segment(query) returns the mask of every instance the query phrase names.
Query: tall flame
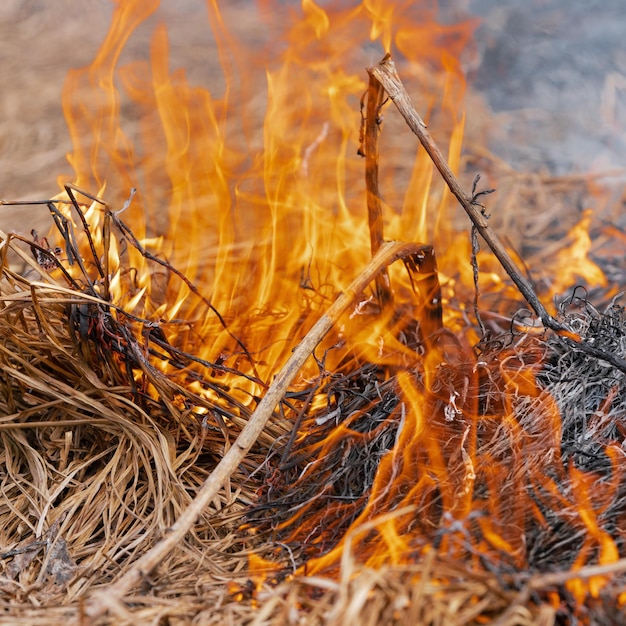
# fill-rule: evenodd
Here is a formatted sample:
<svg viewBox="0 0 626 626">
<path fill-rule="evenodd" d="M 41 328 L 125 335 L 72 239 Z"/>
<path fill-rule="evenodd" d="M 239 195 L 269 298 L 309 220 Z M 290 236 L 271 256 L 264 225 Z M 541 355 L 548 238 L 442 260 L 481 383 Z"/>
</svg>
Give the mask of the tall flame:
<svg viewBox="0 0 626 626">
<path fill-rule="evenodd" d="M 433 23 L 435 8 L 369 1 L 348 9 L 326 10 L 311 0 L 303 0 L 300 16 L 282 25 L 271 22 L 274 45 L 263 50 L 251 49 L 229 32 L 219 3 L 206 2 L 217 48 L 224 87 L 221 95 L 188 84 L 183 70 L 169 71 L 168 31 L 163 23 L 154 29 L 149 60 L 119 66 L 120 53 L 138 25 L 158 9 L 157 1 L 134 0 L 117 4 L 109 33 L 91 67 L 69 73 L 63 104 L 75 147 L 70 157 L 76 185 L 93 192 L 107 187 L 107 197 L 119 203 L 132 187 L 139 191 L 124 217 L 145 247 L 169 261 L 199 287 L 227 322 L 229 328 L 258 358 L 260 378 L 267 380 L 317 316 L 368 260 L 369 248 L 361 162 L 358 156 L 358 102 L 366 87 L 362 66 L 372 61 L 361 44 L 369 37 L 381 43 L 375 56 L 394 45 L 407 56 L 422 83 L 440 81 L 449 122 L 441 125 L 451 133 L 450 160 L 459 164 L 463 119 L 458 109 L 463 83 L 456 59 L 471 37 L 471 23 L 445 27 Z M 144 260 L 133 251 L 132 267 L 142 268 L 132 287 L 118 276 L 120 302 L 128 302 L 131 293 L 137 314 L 163 321 L 171 342 L 193 342 L 193 351 L 206 360 L 235 359 L 233 341 L 201 302 L 191 296 L 186 285 L 151 279 Z M 451 205 L 445 193 L 436 192 L 440 225 L 429 228 L 431 169 L 420 152 L 404 201 L 398 195 L 393 179 L 386 176 L 384 191 L 399 203 L 386 207 L 386 237 L 419 241 L 450 237 L 445 211 Z M 360 332 L 359 339 L 369 345 L 373 355 L 379 354 L 381 337 L 375 332 Z M 396 290 L 412 289 L 405 275 L 395 270 Z M 193 331 L 184 331 L 166 322 L 182 318 L 192 322 Z M 131 103 L 134 122 L 122 119 L 123 103 Z M 446 40 L 447 50 L 442 57 L 432 54 L 441 38 Z M 260 13 L 266 20 L 272 5 L 259 2 Z M 399 155 L 409 163 L 414 157 L 414 148 Z M 416 50 L 409 41 L 423 42 Z"/>
<path fill-rule="evenodd" d="M 187 284 L 150 272 L 146 259 L 130 248 L 111 251 L 115 300 L 136 313 L 159 322 L 169 341 L 209 362 L 221 362 L 250 376 L 244 380 L 224 374 L 242 405 L 252 406 L 299 340 L 367 262 L 370 252 L 362 162 L 359 157 L 359 103 L 366 87 L 363 68 L 392 49 L 428 117 L 434 117 L 453 169 L 459 168 L 465 117 L 461 107 L 465 85 L 459 60 L 471 41 L 474 22 L 445 26 L 437 23 L 435 3 L 364 1 L 350 8 L 326 9 L 312 0 L 303 0 L 299 11 L 259 0 L 256 9 L 272 44 L 249 46 L 228 26 L 225 4 L 207 0 L 208 17 L 213 31 L 221 73 L 211 90 L 190 85 L 182 69 L 170 71 L 168 31 L 163 23 L 154 29 L 149 59 L 119 66 L 121 51 L 140 23 L 157 10 L 158 1 L 128 0 L 117 3 L 110 32 L 92 66 L 69 74 L 63 103 L 75 147 L 70 159 L 78 186 L 93 191 L 104 189 L 118 209 L 131 188 L 139 190 L 125 218 L 145 248 L 179 269 L 199 288 L 205 299 L 197 298 Z M 531 346 L 526 363 L 514 349 L 499 355 L 492 364 L 501 395 L 478 404 L 487 364 L 474 358 L 470 343 L 476 338 L 459 311 L 445 310 L 446 327 L 457 332 L 421 354 L 413 352 L 397 336 L 402 307 L 379 316 L 367 315 L 367 300 L 341 321 L 334 335 L 318 349 L 327 372 L 374 363 L 395 373 L 397 401 L 388 418 L 396 420 L 394 445 L 381 455 L 371 491 L 355 505 L 335 502 L 321 521 L 310 501 L 279 529 L 292 541 L 305 542 L 324 525 L 331 530 L 351 516 L 351 529 L 338 546 L 307 566 L 309 573 L 335 567 L 345 546 L 359 544 L 363 560 L 373 565 L 404 560 L 408 554 L 426 553 L 435 544 L 450 554 L 497 553 L 522 566 L 526 526 L 547 524 L 538 502 L 577 510 L 574 526 L 588 530 L 576 568 L 595 550 L 603 564 L 618 558 L 614 541 L 596 522 L 607 502 L 592 494 L 592 478 L 572 466 L 568 474 L 559 457 L 560 425 L 557 403 L 536 384 L 540 348 Z M 386 238 L 431 243 L 437 254 L 445 305 L 457 289 L 472 289 L 471 242 L 467 228 L 461 237 L 452 198 L 434 176 L 432 164 L 388 114 L 382 141 L 381 178 Z M 320 459 L 347 440 L 364 442 L 375 435 L 351 428 L 368 409 L 360 407 L 323 439 L 302 443 Z M 540 426 L 520 423 L 519 398 L 542 401 L 546 416 Z M 411 302 L 413 285 L 406 271 L 392 266 L 389 273 L 398 302 Z M 311 358 L 295 385 L 303 388 L 320 374 L 320 365 Z M 483 442 L 506 433 L 507 444 L 478 449 L 478 431 Z M 574 273 L 595 271 L 584 252 L 578 255 Z M 333 547 L 317 536 L 312 554 L 319 555 Z M 571 240 L 585 244 L 583 223 L 571 231 Z M 572 492 L 560 494 L 556 477 L 567 477 Z M 323 393 L 310 402 L 314 410 L 329 405 Z M 132 107 L 134 122 L 122 119 L 123 103 Z M 596 579 L 574 593 L 598 592 Z M 121 254 L 128 255 L 132 274 L 122 272 Z M 482 276 L 503 289 L 496 273 Z M 536 441 L 551 447 L 539 450 Z"/>
</svg>

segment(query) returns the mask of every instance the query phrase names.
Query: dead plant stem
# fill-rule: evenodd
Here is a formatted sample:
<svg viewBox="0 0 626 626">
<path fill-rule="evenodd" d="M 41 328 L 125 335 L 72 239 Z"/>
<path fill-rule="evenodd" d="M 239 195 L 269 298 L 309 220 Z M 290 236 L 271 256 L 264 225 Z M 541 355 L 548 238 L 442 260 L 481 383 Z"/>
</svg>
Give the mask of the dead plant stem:
<svg viewBox="0 0 626 626">
<path fill-rule="evenodd" d="M 379 162 L 378 140 L 381 129 L 381 122 L 380 111 L 383 104 L 384 90 L 379 81 L 371 76 L 366 94 L 367 102 L 366 110 L 364 143 L 366 195 L 367 199 L 368 219 L 370 235 L 371 253 L 373 257 L 384 242 L 383 220 L 378 178 Z M 388 272 L 384 269 L 375 280 L 378 300 L 381 308 L 390 303 L 392 296 Z M 362 148 L 359 152 L 362 154 Z"/>
<path fill-rule="evenodd" d="M 483 207 L 476 200 L 476 195 L 471 196 L 464 191 L 440 150 L 428 131 L 426 125 L 411 103 L 410 97 L 399 77 L 389 53 L 378 64 L 367 69 L 369 76 L 378 80 L 394 104 L 433 161 L 450 190 L 457 199 L 478 231 L 515 284 L 524 298 L 541 320 L 545 327 L 554 331 L 571 346 L 599 359 L 606 361 L 626 373 L 626 360 L 616 355 L 602 351 L 584 342 L 580 336 L 573 332 L 550 315 L 535 293 L 530 282 L 519 269 L 495 233 L 489 226 Z"/>
<path fill-rule="evenodd" d="M 422 253 L 425 247 L 419 244 L 398 242 L 387 242 L 382 244 L 378 251 L 360 274 L 321 317 L 295 348 L 292 355 L 281 369 L 234 443 L 227 451 L 197 493 L 194 499 L 156 545 L 141 557 L 114 583 L 92 594 L 85 606 L 86 614 L 93 618 L 103 615 L 108 611 L 123 610 L 124 597 L 152 571 L 183 539 L 201 514 L 236 470 L 265 428 L 277 404 L 281 401 L 287 389 L 314 349 L 361 292 L 390 264 L 399 259 L 405 259 Z"/>
<path fill-rule="evenodd" d="M 386 55 L 381 62 L 367 70 L 369 75 L 379 81 L 413 132 L 418 138 L 444 179 L 450 190 L 462 206 L 479 232 L 527 301 L 547 327 L 552 322 L 558 325 L 538 299 L 529 281 L 521 273 L 495 233 L 490 229 L 487 218 L 479 205 L 464 191 L 440 150 L 428 131 L 426 125 L 414 108 L 407 92 L 398 75 L 390 55 Z"/>
</svg>

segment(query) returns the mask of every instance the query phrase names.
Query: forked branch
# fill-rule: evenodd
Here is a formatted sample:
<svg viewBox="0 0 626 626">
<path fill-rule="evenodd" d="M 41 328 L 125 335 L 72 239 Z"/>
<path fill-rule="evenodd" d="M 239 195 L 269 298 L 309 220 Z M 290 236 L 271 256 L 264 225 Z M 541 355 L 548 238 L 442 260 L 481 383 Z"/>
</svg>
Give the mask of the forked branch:
<svg viewBox="0 0 626 626">
<path fill-rule="evenodd" d="M 93 594 L 86 604 L 86 614 L 93 618 L 120 607 L 127 593 L 153 570 L 176 545 L 180 543 L 198 518 L 238 467 L 263 431 L 275 408 L 284 396 L 287 389 L 314 349 L 363 290 L 393 262 L 400 259 L 407 260 L 419 265 L 425 253 L 432 254 L 432 247 L 412 243 L 388 242 L 382 244 L 378 251 L 361 273 L 319 319 L 293 351 L 291 356 L 276 377 L 238 437 L 206 480 L 190 504 L 165 534 L 164 538 L 135 562 L 117 582 Z"/>
<path fill-rule="evenodd" d="M 426 125 L 413 106 L 406 90 L 398 75 L 391 57 L 388 53 L 378 64 L 367 69 L 369 76 L 379 81 L 385 91 L 431 158 L 450 190 L 467 213 L 475 228 L 479 232 L 527 302 L 541 320 L 545 327 L 554 331 L 564 340 L 576 348 L 590 355 L 603 360 L 626 373 L 626 360 L 616 355 L 598 349 L 587 343 L 577 334 L 550 315 L 535 293 L 530 282 L 519 269 L 493 230 L 489 227 L 487 217 L 484 213 L 484 209 L 477 200 L 477 195 L 471 196 L 464 191 L 440 150 L 428 131 Z"/>
</svg>

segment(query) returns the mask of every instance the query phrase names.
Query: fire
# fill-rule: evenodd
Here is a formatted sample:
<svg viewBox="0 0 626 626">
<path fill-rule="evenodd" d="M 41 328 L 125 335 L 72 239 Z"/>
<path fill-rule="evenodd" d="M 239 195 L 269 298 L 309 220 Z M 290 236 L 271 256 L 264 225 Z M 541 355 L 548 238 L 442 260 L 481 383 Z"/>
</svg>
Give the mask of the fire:
<svg viewBox="0 0 626 626">
<path fill-rule="evenodd" d="M 607 280 L 600 267 L 589 258 L 589 253 L 591 249 L 591 239 L 589 234 L 592 220 L 592 209 L 587 209 L 583 213 L 578 223 L 569 230 L 568 237 L 571 241 L 566 253 L 560 256 L 568 259 L 568 265 L 558 267 L 559 273 L 559 280 L 555 282 L 554 288 L 559 292 L 564 291 L 582 277 L 590 287 L 607 287 Z"/>
<path fill-rule="evenodd" d="M 128 247 L 124 251 L 134 275 L 125 277 L 119 268 L 118 249 L 111 252 L 111 267 L 119 269 L 112 281 L 117 301 L 138 315 L 160 321 L 171 343 L 187 349 L 206 361 L 224 360 L 241 368 L 240 346 L 233 345 L 231 335 L 237 336 L 254 356 L 256 375 L 266 382 L 302 335 L 369 258 L 367 221 L 363 219 L 364 193 L 358 147 L 358 103 L 364 90 L 362 43 L 368 37 L 407 52 L 411 36 L 425 40 L 424 51 L 431 54 L 440 38 L 449 46 L 443 57 L 414 57 L 414 67 L 424 84 L 437 76 L 444 94 L 444 110 L 449 111 L 450 161 L 458 163 L 463 122 L 458 105 L 462 92 L 457 58 L 471 37 L 472 23 L 431 30 L 435 9 L 371 2 L 330 13 L 313 2 L 302 3 L 302 18 L 286 24 L 275 37 L 288 45 L 270 47 L 261 55 L 228 32 L 219 4 L 207 3 L 225 83 L 221 94 L 189 85 L 183 70 L 169 71 L 168 34 L 163 23 L 154 30 L 149 59 L 119 66 L 120 53 L 138 25 L 157 10 L 158 2 L 135 1 L 118 6 L 108 35 L 91 67 L 69 72 L 63 104 L 75 147 L 69 158 L 77 187 L 101 192 L 119 208 L 132 187 L 138 190 L 131 207 L 122 217 L 145 248 L 184 272 L 226 321 L 229 333 L 184 284 L 154 274 L 143 257 Z M 386 238 L 446 243 L 451 240 L 449 221 L 450 198 L 440 185 L 430 194 L 432 171 L 419 153 L 405 199 L 386 206 Z M 357 331 L 364 358 L 379 358 L 382 343 L 395 340 L 385 329 L 386 321 L 367 320 L 381 328 Z M 412 291 L 404 272 L 393 268 L 394 289 L 401 295 Z M 122 121 L 121 106 L 131 102 L 137 122 Z M 428 227 L 430 197 L 438 204 L 436 228 Z M 383 186 L 395 202 L 399 184 L 386 178 Z M 264 386 L 253 386 L 244 402 L 261 393 Z M 303 373 L 303 380 L 315 375 L 313 362 Z M 440 76 L 426 68 L 446 69 Z M 446 256 L 438 262 L 445 272 Z M 94 205 L 92 220 L 101 209 Z"/>
<path fill-rule="evenodd" d="M 359 102 L 367 87 L 364 67 L 391 50 L 404 60 L 401 67 L 448 148 L 449 164 L 459 170 L 465 117 L 461 104 L 465 87 L 459 58 L 470 49 L 475 22 L 444 26 L 436 23 L 436 8 L 428 3 L 365 1 L 350 8 L 331 9 L 307 0 L 279 24 L 270 15 L 284 8 L 259 0 L 258 11 L 270 31 L 271 45 L 246 47 L 245 37 L 229 29 L 225 5 L 209 0 L 207 6 L 222 73 L 210 89 L 192 86 L 181 69 L 170 72 L 167 26 L 160 24 L 154 30 L 149 59 L 120 65 L 120 54 L 135 29 L 157 10 L 157 1 L 131 0 L 117 4 L 110 32 L 92 66 L 69 74 L 63 103 L 75 147 L 70 157 L 76 185 L 108 197 L 117 212 L 133 188 L 138 192 L 122 215 L 144 249 L 180 270 L 198 290 L 160 270 L 119 236 L 109 248 L 113 300 L 125 311 L 156 322 L 169 344 L 223 368 L 211 375 L 202 364 L 193 364 L 170 374 L 216 403 L 223 401 L 192 378 L 193 369 L 229 387 L 243 407 L 253 407 L 300 339 L 368 261 L 370 252 L 362 162 L 359 157 Z M 556 401 L 537 383 L 543 355 L 533 338 L 500 354 L 474 355 L 475 329 L 466 322 L 465 309 L 447 305 L 473 289 L 471 240 L 466 225 L 459 220 L 453 198 L 434 175 L 431 162 L 422 150 L 393 142 L 403 127 L 385 106 L 381 164 L 385 237 L 433 245 L 443 291 L 444 332 L 435 341 L 423 336 L 423 308 L 408 271 L 394 265 L 388 270 L 396 304 L 380 312 L 376 298 L 365 296 L 301 370 L 293 391 L 308 390 L 314 380 L 319 385 L 296 436 L 294 452 L 306 460 L 303 466 L 284 458 L 282 465 L 291 489 L 309 489 L 312 481 L 326 481 L 318 498 L 300 504 L 273 528 L 283 541 L 300 547 L 306 573 L 336 571 L 346 550 L 371 567 L 421 558 L 434 549 L 453 558 L 504 560 L 519 567 L 530 567 L 526 533 L 555 524 L 543 511 L 568 512 L 560 522 L 585 535 L 572 569 L 591 562 L 610 563 L 619 557 L 615 541 L 598 522 L 617 488 L 616 477 L 603 497 L 592 494 L 595 475 L 563 462 L 560 451 L 561 419 Z M 378 458 L 375 465 L 358 458 L 369 475 L 369 484 L 348 502 L 341 501 L 331 460 L 349 462 L 355 449 L 369 447 Z M 330 386 L 334 372 L 354 388 L 370 384 L 386 407 L 384 416 L 374 419 L 373 403 L 363 402 L 344 415 L 339 392 Z M 604 284 L 598 268 L 588 260 L 587 217 L 569 233 L 578 256 L 571 272 Z M 603 578 L 571 582 L 571 593 L 598 595 Z M 495 290 L 506 288 L 486 257 L 480 282 Z M 96 201 L 87 216 L 95 233 L 104 211 Z M 615 476 L 620 476 L 617 448 L 606 448 Z M 542 419 L 531 420 L 530 401 L 542 406 Z M 132 104 L 134 123 L 123 119 L 122 109 Z M 556 479 L 570 486 L 565 494 Z"/>
</svg>

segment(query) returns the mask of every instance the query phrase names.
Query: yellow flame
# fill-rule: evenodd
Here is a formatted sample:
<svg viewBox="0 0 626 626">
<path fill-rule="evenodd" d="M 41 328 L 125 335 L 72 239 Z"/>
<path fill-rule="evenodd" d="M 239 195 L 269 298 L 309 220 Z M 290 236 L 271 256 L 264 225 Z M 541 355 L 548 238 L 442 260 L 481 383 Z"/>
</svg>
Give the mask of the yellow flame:
<svg viewBox="0 0 626 626">
<path fill-rule="evenodd" d="M 353 61 L 369 36 L 383 51 L 396 50 L 426 109 L 438 109 L 452 170 L 459 169 L 465 117 L 461 107 L 465 85 L 458 57 L 471 39 L 474 22 L 444 27 L 435 22 L 431 4 L 366 0 L 351 9 L 325 10 L 312 0 L 301 0 L 301 19 L 273 25 L 277 50 L 251 50 L 230 31 L 216 0 L 206 2 L 225 84 L 222 93 L 189 85 L 183 70 L 170 71 L 167 25 L 154 28 L 149 63 L 139 61 L 118 67 L 121 51 L 137 26 L 157 9 L 157 1 L 132 0 L 117 3 L 110 31 L 92 66 L 69 74 L 63 102 L 75 149 L 70 157 L 77 184 L 91 191 L 107 184 L 117 201 L 135 187 L 139 190 L 131 208 L 123 215 L 146 250 L 184 272 L 203 294 L 199 298 L 188 285 L 155 266 L 119 236 L 109 249 L 110 287 L 117 304 L 161 324 L 169 342 L 210 362 L 223 362 L 249 376 L 246 380 L 225 372 L 223 379 L 242 405 L 252 406 L 300 339 L 370 258 L 362 161 L 357 157 L 360 98 L 367 87 L 361 61 Z M 362 544 L 366 563 L 401 562 L 412 549 L 408 538 L 416 521 L 415 502 L 420 502 L 419 516 L 444 511 L 452 528 L 464 528 L 472 514 L 502 518 L 504 505 L 497 499 L 504 481 L 521 497 L 515 515 L 545 524 L 540 506 L 525 495 L 526 478 L 510 470 L 534 439 L 517 420 L 516 399 L 540 397 L 533 365 L 517 362 L 517 354 L 502 357 L 498 373 L 506 397 L 500 400 L 501 414 L 478 415 L 479 364 L 473 362 L 464 311 L 445 311 L 446 326 L 467 331 L 448 345 L 444 336 L 420 355 L 399 336 L 410 315 L 390 310 L 374 317 L 367 308 L 375 298 L 369 291 L 318 350 L 328 371 L 364 362 L 375 363 L 397 376 L 400 422 L 394 448 L 381 458 L 367 505 L 352 525 L 356 543 L 363 528 L 375 528 L 376 540 Z M 448 299 L 458 286 L 472 287 L 471 246 L 466 226 L 459 239 L 451 196 L 434 176 L 431 161 L 404 129 L 394 145 L 394 157 L 381 156 L 381 168 L 401 172 L 383 177 L 385 237 L 433 244 Z M 570 478 L 577 488 L 577 513 L 589 536 L 576 565 L 581 567 L 596 549 L 603 564 L 617 559 L 617 547 L 598 523 L 600 508 L 592 497 L 591 478 L 572 467 Z M 550 448 L 547 476 L 531 474 L 529 481 L 553 504 L 572 506 L 556 486 L 561 424 L 555 401 L 547 397 L 541 435 Z M 572 230 L 566 284 L 576 275 L 603 285 L 605 278 L 589 257 L 589 211 Z M 476 524 L 482 532 L 481 546 L 505 553 L 519 564 L 523 536 L 483 516 Z M 502 429 L 512 440 L 507 459 L 475 451 L 478 426 L 485 430 Z M 403 268 L 389 270 L 397 302 L 413 303 L 415 285 Z M 351 415 L 324 441 L 313 446 L 322 458 L 343 437 L 360 437 L 350 426 Z M 134 144 L 124 134 L 119 102 L 131 102 L 138 118 Z M 309 567 L 312 573 L 339 561 L 342 545 Z M 303 368 L 297 385 L 305 386 L 320 373 L 313 359 Z M 479 471 L 492 496 L 485 499 L 473 492 Z M 458 551 L 453 531 L 442 535 L 441 550 Z M 305 504 L 296 518 L 308 532 L 312 523 Z M 503 284 L 497 273 L 485 270 L 482 277 L 499 289 Z M 96 202 L 90 209 L 89 221 L 97 222 L 103 210 Z M 591 594 L 598 594 L 604 579 L 596 577 L 589 582 Z M 220 401 L 195 381 L 192 388 L 200 395 Z M 252 567 L 266 568 L 268 563 L 253 555 Z M 378 518 L 378 512 L 399 510 L 404 514 Z M 580 582 L 573 581 L 572 592 L 586 593 Z M 314 398 L 313 407 L 324 406 L 325 398 Z M 92 109 L 82 105 L 83 99 L 96 103 Z M 400 183 L 405 195 L 389 183 Z"/>
</svg>

